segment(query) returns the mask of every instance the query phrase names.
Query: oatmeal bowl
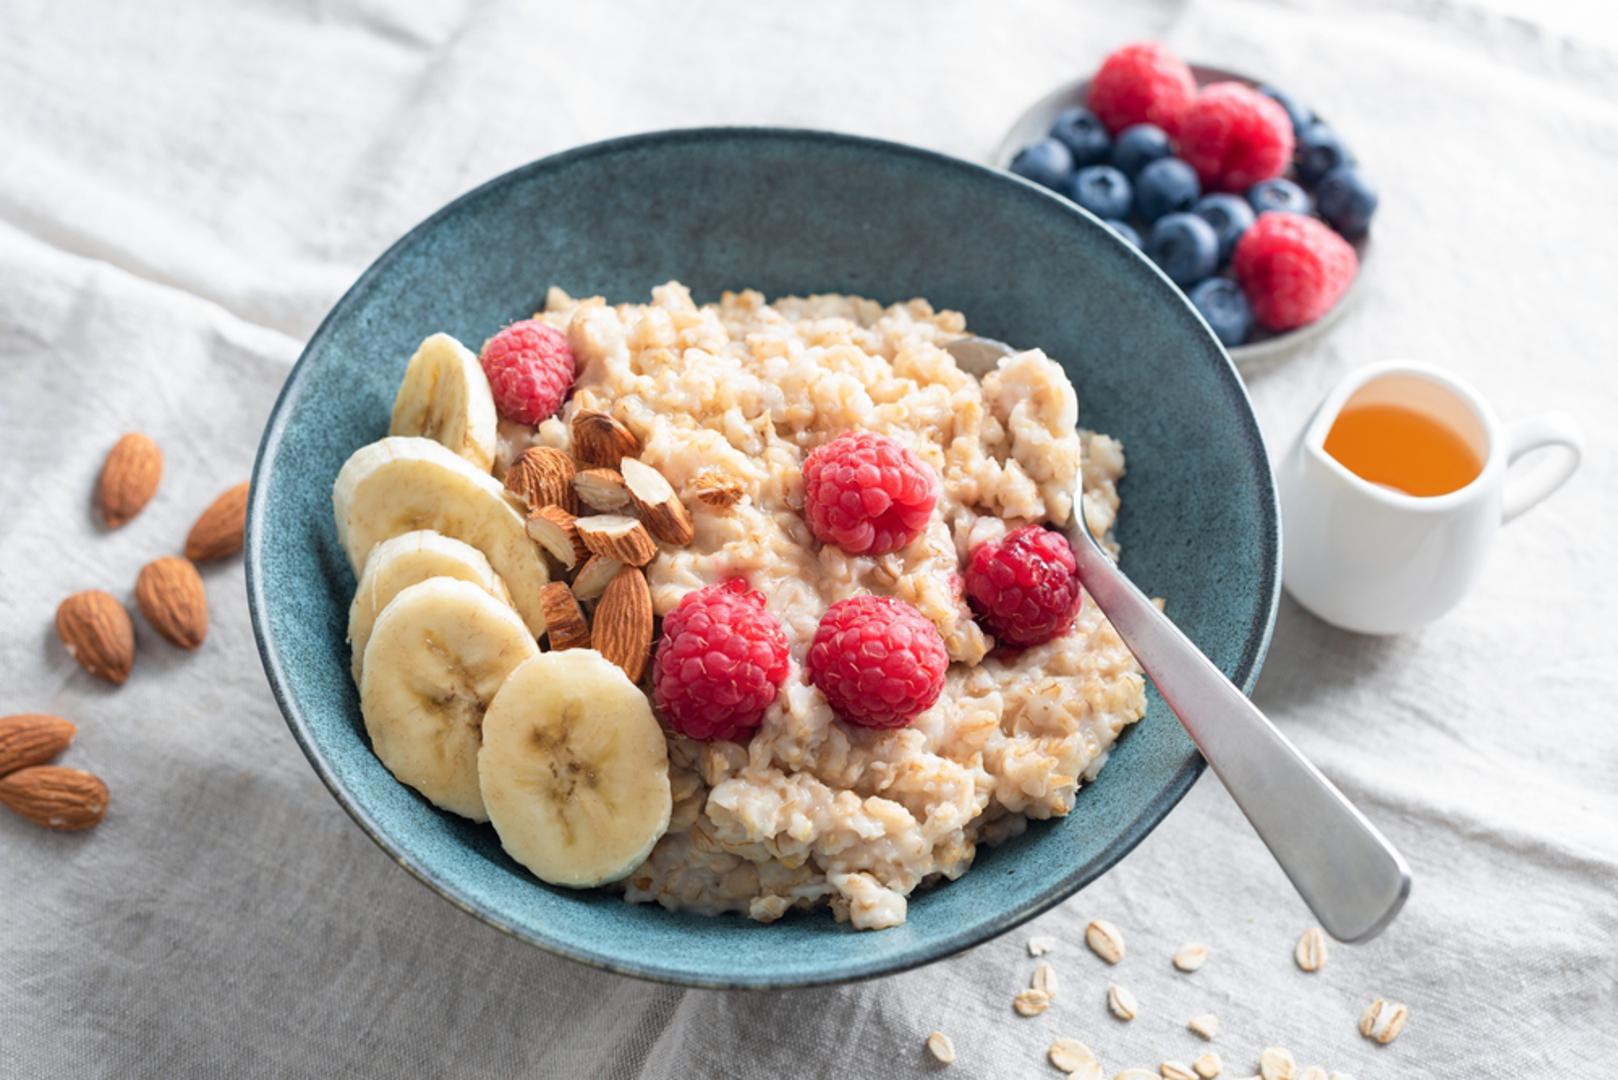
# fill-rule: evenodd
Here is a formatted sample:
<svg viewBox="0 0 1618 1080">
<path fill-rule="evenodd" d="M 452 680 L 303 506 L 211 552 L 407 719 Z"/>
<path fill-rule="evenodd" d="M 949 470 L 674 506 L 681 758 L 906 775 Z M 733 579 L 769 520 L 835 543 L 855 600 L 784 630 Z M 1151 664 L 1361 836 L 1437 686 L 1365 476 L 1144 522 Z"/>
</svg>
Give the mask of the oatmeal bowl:
<svg viewBox="0 0 1618 1080">
<path fill-rule="evenodd" d="M 312 338 L 271 413 L 255 470 L 246 561 L 254 628 L 273 693 L 312 766 L 362 828 L 420 881 L 488 923 L 560 955 L 630 975 L 703 986 L 809 986 L 898 971 L 969 948 L 1061 902 L 1120 859 L 1172 808 L 1201 770 L 1201 759 L 1078 582 L 1061 529 L 1080 513 L 1131 574 L 1239 686 L 1255 681 L 1277 603 L 1278 525 L 1268 461 L 1242 386 L 1216 340 L 1168 281 L 1095 219 L 1023 181 L 927 151 L 840 135 L 764 128 L 656 133 L 585 147 L 514 170 L 457 200 L 405 236 L 359 279 Z M 974 333 L 1011 343 L 1015 352 L 987 369 L 959 361 L 950 347 Z"/>
</svg>

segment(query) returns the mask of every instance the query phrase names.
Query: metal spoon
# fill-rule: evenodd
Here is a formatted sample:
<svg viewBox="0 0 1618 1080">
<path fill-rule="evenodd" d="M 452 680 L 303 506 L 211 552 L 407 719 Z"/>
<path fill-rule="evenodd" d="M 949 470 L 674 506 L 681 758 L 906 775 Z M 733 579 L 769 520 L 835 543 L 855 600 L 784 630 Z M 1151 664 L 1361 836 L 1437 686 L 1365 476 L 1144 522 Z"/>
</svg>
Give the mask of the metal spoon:
<svg viewBox="0 0 1618 1080">
<path fill-rule="evenodd" d="M 1108 618 L 1320 923 L 1333 937 L 1346 942 L 1369 940 L 1386 927 L 1402 908 L 1412 884 L 1407 864 L 1385 837 L 1365 817 L 1117 567 L 1089 531 L 1078 497 L 1067 533 L 1085 589 Z M 1013 349 L 989 338 L 963 338 L 946 346 L 963 368 L 981 377 Z"/>
</svg>

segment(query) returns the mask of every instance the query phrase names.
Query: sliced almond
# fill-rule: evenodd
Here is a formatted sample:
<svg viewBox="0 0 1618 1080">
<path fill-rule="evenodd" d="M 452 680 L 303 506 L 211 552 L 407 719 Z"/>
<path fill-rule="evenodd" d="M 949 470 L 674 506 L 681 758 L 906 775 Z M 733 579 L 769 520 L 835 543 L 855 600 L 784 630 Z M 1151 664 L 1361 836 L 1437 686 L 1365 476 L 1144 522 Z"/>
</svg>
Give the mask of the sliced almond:
<svg viewBox="0 0 1618 1080">
<path fill-rule="evenodd" d="M 691 515 L 670 484 L 658 471 L 635 458 L 625 456 L 620 463 L 619 468 L 635 510 L 654 538 L 660 541 L 678 546 L 689 544 L 695 535 Z"/>
<path fill-rule="evenodd" d="M 598 599 L 610 581 L 625 567 L 625 563 L 605 556 L 591 554 L 579 568 L 571 587 L 575 598 L 581 602 L 585 602 Z"/>
<path fill-rule="evenodd" d="M 657 546 L 643 524 L 637 519 L 621 515 L 593 515 L 576 519 L 575 526 L 584 547 L 593 553 L 606 556 L 634 567 L 644 566 L 656 554 Z"/>
<path fill-rule="evenodd" d="M 194 524 L 187 537 L 184 549 L 185 557 L 194 563 L 223 559 L 242 550 L 249 488 L 249 483 L 243 482 L 227 490 L 205 509 Z"/>
<path fill-rule="evenodd" d="M 1092 951 L 1110 965 L 1115 965 L 1121 961 L 1125 952 L 1124 940 L 1119 929 L 1108 921 L 1099 919 L 1090 921 L 1085 930 L 1085 941 Z"/>
<path fill-rule="evenodd" d="M 1259 1056 L 1259 1074 L 1262 1080 L 1293 1080 L 1296 1070 L 1296 1063 L 1290 1051 L 1280 1047 L 1267 1047 Z"/>
<path fill-rule="evenodd" d="M 589 555 L 578 532 L 574 515 L 560 505 L 548 505 L 533 510 L 527 518 L 525 527 L 529 537 L 538 543 L 564 567 L 571 569 Z"/>
<path fill-rule="evenodd" d="M 1408 1019 L 1408 1009 L 1404 1004 L 1379 998 L 1372 1002 L 1362 1015 L 1359 1026 L 1360 1033 L 1366 1038 L 1374 1041 L 1381 1045 L 1386 1045 L 1394 1041 L 1402 1031 Z"/>
<path fill-rule="evenodd" d="M 1201 1038 L 1210 1041 L 1216 1037 L 1219 1026 L 1218 1018 L 1213 1014 L 1200 1014 L 1190 1018 L 1187 1025 L 1188 1029 Z"/>
<path fill-rule="evenodd" d="M 163 460 L 160 449 L 155 442 L 143 434 L 131 433 L 123 435 L 109 452 L 100 475 L 98 491 L 98 502 L 105 523 L 111 528 L 118 528 L 136 516 L 147 504 L 156 492 L 162 474 Z"/>
<path fill-rule="evenodd" d="M 504 486 L 520 498 L 531 511 L 550 506 L 559 506 L 571 513 L 577 511 L 577 502 L 574 490 L 575 465 L 571 457 L 563 451 L 547 446 L 530 446 L 511 464 L 504 476 Z"/>
<path fill-rule="evenodd" d="M 1013 999 L 1013 1008 L 1020 1015 L 1026 1017 L 1036 1016 L 1046 1011 L 1050 1003 L 1050 996 L 1042 990 L 1030 988 L 1018 992 Z"/>
<path fill-rule="evenodd" d="M 208 608 L 204 584 L 194 565 L 185 558 L 165 556 L 148 563 L 139 573 L 135 587 L 136 603 L 145 618 L 158 633 L 172 643 L 186 649 L 197 649 L 205 638 L 208 626 Z"/>
<path fill-rule="evenodd" d="M 1166 1061 L 1160 1064 L 1159 1071 L 1163 1080 L 1200 1080 L 1191 1066 L 1175 1061 Z"/>
<path fill-rule="evenodd" d="M 580 503 L 596 512 L 612 514 L 620 513 L 631 508 L 630 494 L 621 474 L 614 468 L 590 468 L 579 471 L 574 478 L 574 488 Z"/>
<path fill-rule="evenodd" d="M 591 634 L 588 624 L 569 586 L 563 582 L 550 582 L 540 590 L 539 601 L 545 619 L 547 639 L 552 650 L 591 647 Z"/>
<path fill-rule="evenodd" d="M 76 733 L 76 725 L 60 717 L 44 714 L 19 714 L 0 718 L 0 777 L 26 767 L 47 763 L 67 748 Z"/>
<path fill-rule="evenodd" d="M 1297 966 L 1305 972 L 1312 973 L 1321 969 L 1327 961 L 1328 949 L 1324 932 L 1318 927 L 1312 926 L 1305 930 L 1295 946 L 1294 957 Z"/>
<path fill-rule="evenodd" d="M 710 468 L 702 471 L 693 479 L 691 487 L 693 496 L 704 506 L 717 511 L 727 511 L 741 501 L 747 491 L 741 481 L 719 470 Z"/>
<path fill-rule="evenodd" d="M 649 589 L 644 575 L 637 567 L 629 566 L 619 572 L 605 588 L 595 609 L 591 638 L 593 648 L 624 670 L 632 682 L 638 683 L 645 669 L 651 645 L 653 612 Z"/>
<path fill-rule="evenodd" d="M 1134 1019 L 1138 1011 L 1138 1003 L 1133 993 L 1126 988 L 1116 984 L 1111 984 L 1108 989 L 1107 1000 L 1109 1009 L 1117 1019 L 1128 1022 Z"/>
<path fill-rule="evenodd" d="M 1042 956 L 1052 951 L 1056 944 L 1056 939 L 1048 935 L 1038 935 L 1027 939 L 1027 949 L 1030 956 L 1037 957 Z"/>
<path fill-rule="evenodd" d="M 1087 1064 L 1095 1063 L 1096 1059 L 1092 1050 L 1082 1041 L 1072 1038 L 1059 1038 L 1048 1048 L 1048 1059 L 1053 1066 L 1065 1073 L 1074 1074 Z"/>
<path fill-rule="evenodd" d="M 1215 1051 L 1209 1050 L 1198 1056 L 1191 1064 L 1193 1071 L 1203 1080 L 1214 1080 L 1222 1071 L 1222 1061 L 1219 1054 Z"/>
<path fill-rule="evenodd" d="M 624 456 L 637 456 L 641 450 L 640 440 L 624 425 L 607 414 L 591 410 L 580 410 L 572 419 L 570 428 L 574 455 L 579 462 L 587 466 L 601 466 L 617 469 Z"/>
<path fill-rule="evenodd" d="M 108 792 L 105 784 L 93 774 L 83 770 L 46 765 L 40 765 L 22 769 L 0 778 L 0 804 L 39 826 L 61 830 L 77 830 L 91 827 L 103 820 L 108 804 Z"/>
<path fill-rule="evenodd" d="M 132 669 L 135 648 L 132 623 L 127 612 L 115 598 L 102 590 L 88 590 L 68 596 L 58 608 L 55 619 L 58 635 L 68 653 L 90 674 L 116 684 L 125 683 Z"/>
<path fill-rule="evenodd" d="M 934 1031 L 928 1035 L 926 1042 L 927 1049 L 935 1060 L 941 1064 L 946 1065 L 952 1064 L 956 1059 L 956 1052 L 953 1042 L 949 1036 L 939 1031 Z"/>
<path fill-rule="evenodd" d="M 1194 972 L 1200 969 L 1207 960 L 1208 952 L 1205 946 L 1193 943 L 1185 945 L 1173 955 L 1172 962 L 1175 968 L 1183 972 Z"/>
</svg>

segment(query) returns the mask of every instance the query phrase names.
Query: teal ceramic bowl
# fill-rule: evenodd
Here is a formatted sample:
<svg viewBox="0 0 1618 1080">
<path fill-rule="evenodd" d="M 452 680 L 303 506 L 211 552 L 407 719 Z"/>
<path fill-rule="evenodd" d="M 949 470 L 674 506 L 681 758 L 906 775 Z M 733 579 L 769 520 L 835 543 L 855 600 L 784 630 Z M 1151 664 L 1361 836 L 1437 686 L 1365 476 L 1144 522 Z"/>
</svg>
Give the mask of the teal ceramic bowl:
<svg viewBox="0 0 1618 1080">
<path fill-rule="evenodd" d="M 734 916 L 709 918 L 629 904 L 607 891 L 571 891 L 543 886 L 503 853 L 492 830 L 440 812 L 393 779 L 370 753 L 350 675 L 345 620 L 355 581 L 334 533 L 329 489 L 349 453 L 386 433 L 394 391 L 416 343 L 440 329 L 472 343 L 536 309 L 552 282 L 575 294 L 643 301 L 653 285 L 678 277 L 703 300 L 745 285 L 771 295 L 839 291 L 894 301 L 920 296 L 964 312 L 975 331 L 1023 346 L 1039 345 L 1063 362 L 1078 390 L 1082 422 L 1122 438 L 1130 461 L 1119 528 L 1124 567 L 1239 686 L 1251 687 L 1267 644 L 1278 595 L 1279 533 L 1271 470 L 1244 388 L 1215 338 L 1172 284 L 1094 218 L 1036 186 L 980 166 L 905 146 L 833 134 L 767 128 L 661 132 L 584 147 L 510 171 L 455 201 L 408 233 L 363 274 L 319 327 L 290 376 L 268 421 L 253 476 L 245 561 L 253 624 L 269 683 L 295 737 L 337 800 L 394 860 L 454 904 L 522 940 L 599 968 L 670 982 L 723 988 L 815 985 L 890 973 L 945 957 L 1002 933 L 1069 897 L 1128 853 L 1179 800 L 1203 768 L 1200 757 L 1157 696 L 1066 819 L 1038 824 L 1007 844 L 984 850 L 964 878 L 914 894 L 904 926 L 857 933 L 824 913 L 792 915 L 769 927 Z"/>
</svg>

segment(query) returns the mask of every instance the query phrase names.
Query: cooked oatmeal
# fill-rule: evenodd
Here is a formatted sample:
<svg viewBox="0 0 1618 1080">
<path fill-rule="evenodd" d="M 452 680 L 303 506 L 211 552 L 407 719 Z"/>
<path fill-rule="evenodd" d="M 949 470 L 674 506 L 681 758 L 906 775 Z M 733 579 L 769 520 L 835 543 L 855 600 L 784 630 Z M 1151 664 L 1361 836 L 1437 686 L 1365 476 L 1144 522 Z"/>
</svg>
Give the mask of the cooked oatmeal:
<svg viewBox="0 0 1618 1080">
<path fill-rule="evenodd" d="M 1024 523 L 1067 523 L 1081 471 L 1084 513 L 1098 536 L 1112 529 L 1124 463 L 1121 445 L 1106 435 L 1079 431 L 1076 394 L 1059 366 L 1037 349 L 1011 356 L 981 381 L 959 370 L 943 344 L 965 333 L 964 317 L 917 300 L 888 307 L 852 296 L 785 298 L 770 304 L 757 292 L 726 293 L 719 303 L 697 307 L 683 285 L 654 288 L 650 305 L 613 305 L 552 290 L 539 319 L 566 331 L 579 370 L 564 412 L 534 430 L 501 427 L 501 466 L 530 442 L 568 448 L 568 421 L 580 408 L 606 411 L 626 424 L 645 444 L 641 458 L 667 476 L 693 513 L 696 539 L 686 548 L 664 547 L 646 569 L 656 614 L 667 614 L 691 589 L 743 575 L 783 624 L 794 666 L 781 693 L 748 743 L 668 739 L 674 806 L 670 827 L 644 864 L 623 883 L 627 899 L 708 913 L 736 911 L 767 923 L 794 908 L 826 906 L 861 929 L 903 923 L 909 894 L 922 885 L 966 872 L 978 846 L 1019 833 L 1028 821 L 1067 814 L 1081 784 L 1095 777 L 1120 731 L 1145 713 L 1144 682 L 1130 653 L 1092 603 L 1085 603 L 1071 633 L 1021 652 L 997 652 L 964 600 L 961 570 L 970 549 Z M 802 673 L 805 652 L 828 605 L 862 592 L 896 596 L 916 606 L 940 630 L 951 660 L 942 696 L 907 728 L 882 732 L 840 723 Z M 803 519 L 801 464 L 807 452 L 844 431 L 880 432 L 902 443 L 939 474 L 942 491 L 926 532 L 902 550 L 873 559 L 815 543 Z M 732 507 L 713 507 L 694 496 L 717 479 L 739 485 L 745 496 Z"/>
</svg>

